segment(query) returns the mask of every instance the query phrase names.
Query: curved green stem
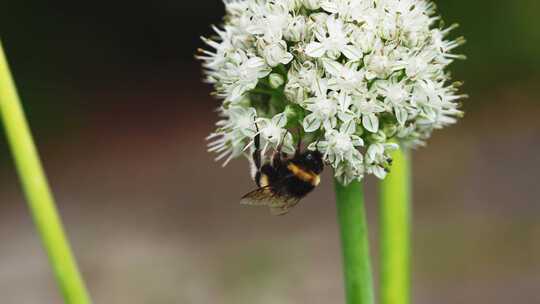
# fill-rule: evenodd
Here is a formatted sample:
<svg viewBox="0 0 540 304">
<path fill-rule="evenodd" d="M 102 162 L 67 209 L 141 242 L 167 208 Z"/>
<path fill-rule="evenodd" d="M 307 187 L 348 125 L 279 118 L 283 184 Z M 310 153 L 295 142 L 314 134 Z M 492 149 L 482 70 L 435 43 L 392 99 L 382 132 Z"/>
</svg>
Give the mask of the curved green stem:
<svg viewBox="0 0 540 304">
<path fill-rule="evenodd" d="M 380 292 L 381 304 L 409 304 L 411 300 L 411 275 L 410 270 L 411 222 L 411 176 L 410 151 L 397 150 L 392 153 L 393 162 L 390 174 L 380 183 L 380 256 L 381 260 L 380 271 Z"/>
<path fill-rule="evenodd" d="M 48 256 L 66 304 L 87 304 L 91 302 L 73 256 L 60 219 L 33 140 L 14 84 L 2 46 L 0 41 L 0 112 L 5 128 L 7 136 L 32 215 L 36 226 Z"/>
<path fill-rule="evenodd" d="M 357 182 L 353 182 L 347 186 L 343 186 L 336 179 L 335 188 L 337 205 L 338 219 L 340 227 L 343 259 L 345 286 L 347 304 L 374 304 L 373 282 L 369 249 L 369 241 L 362 183 Z"/>
</svg>

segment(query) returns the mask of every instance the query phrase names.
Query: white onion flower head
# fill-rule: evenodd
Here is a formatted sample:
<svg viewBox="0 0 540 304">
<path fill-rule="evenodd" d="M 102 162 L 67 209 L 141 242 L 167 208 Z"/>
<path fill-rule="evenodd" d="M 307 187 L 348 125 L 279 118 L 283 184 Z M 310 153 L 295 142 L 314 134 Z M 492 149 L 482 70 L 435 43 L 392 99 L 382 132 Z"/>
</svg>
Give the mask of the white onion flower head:
<svg viewBox="0 0 540 304">
<path fill-rule="evenodd" d="M 414 147 L 424 144 L 434 130 L 456 123 L 461 116 L 460 101 L 466 96 L 459 93 L 459 82 L 453 82 L 447 68 L 453 61 L 464 57 L 452 52 L 464 42 L 464 38 L 448 39 L 449 34 L 456 26 L 444 27 L 432 1 L 428 0 L 225 0 L 226 14 L 223 25 L 213 28 L 215 35 L 202 39 L 209 49 L 200 51 L 197 57 L 203 62 L 207 82 L 214 86 L 216 96 L 224 101 L 218 110 L 221 117 L 216 130 L 210 136 L 209 150 L 218 153 L 218 159 L 227 161 L 239 157 L 251 157 L 256 135 L 260 137 L 263 157 L 268 158 L 278 150 L 292 156 L 299 149 L 317 149 L 323 154 L 325 163 L 333 168 L 336 177 L 345 184 L 362 179 L 368 173 L 383 179 L 391 169 L 390 152 L 400 146 Z"/>
</svg>

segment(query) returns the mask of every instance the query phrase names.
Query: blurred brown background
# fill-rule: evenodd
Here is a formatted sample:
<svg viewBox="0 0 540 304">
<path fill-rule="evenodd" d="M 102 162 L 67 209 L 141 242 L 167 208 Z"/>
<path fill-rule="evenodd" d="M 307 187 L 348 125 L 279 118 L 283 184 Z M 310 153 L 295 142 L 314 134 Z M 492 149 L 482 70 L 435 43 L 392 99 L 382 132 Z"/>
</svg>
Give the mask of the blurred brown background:
<svg viewBox="0 0 540 304">
<path fill-rule="evenodd" d="M 0 3 L 0 35 L 5 46 L 41 153 L 77 256 L 96 303 L 342 303 L 343 297 L 339 244 L 331 181 L 328 171 L 321 187 L 287 217 L 271 217 L 266 210 L 239 207 L 238 198 L 252 187 L 245 161 L 236 161 L 223 170 L 205 151 L 204 137 L 212 130 L 217 102 L 209 97 L 210 87 L 201 83 L 200 64 L 193 59 L 194 50 L 202 45 L 198 37 L 209 33 L 209 24 L 219 23 L 224 8 L 219 0 L 179 1 L 53 1 L 5 0 Z M 446 0 L 437 2 L 446 21 L 463 25 L 458 31 L 470 41 L 460 50 L 470 58 L 453 66 L 455 77 L 466 81 L 465 91 L 472 96 L 465 102 L 466 118 L 456 126 L 436 133 L 427 147 L 414 152 L 414 303 L 438 304 L 475 303 L 540 303 L 540 189 L 539 185 L 540 151 L 540 4 L 537 0 L 493 1 Z M 0 304 L 57 303 L 61 301 L 22 196 L 3 133 L 0 133 Z M 377 209 L 375 180 L 367 180 L 373 251 L 376 255 Z"/>
</svg>

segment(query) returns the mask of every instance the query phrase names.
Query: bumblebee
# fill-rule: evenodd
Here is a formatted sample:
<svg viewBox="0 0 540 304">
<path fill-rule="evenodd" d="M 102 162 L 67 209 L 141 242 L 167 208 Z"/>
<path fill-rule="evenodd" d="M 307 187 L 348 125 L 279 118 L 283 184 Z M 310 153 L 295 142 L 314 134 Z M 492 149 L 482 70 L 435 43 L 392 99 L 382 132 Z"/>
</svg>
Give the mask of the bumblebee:
<svg viewBox="0 0 540 304">
<path fill-rule="evenodd" d="M 323 170 L 324 166 L 322 155 L 319 151 L 308 151 L 300 152 L 300 143 L 294 156 L 289 158 L 281 152 L 281 148 L 278 148 L 271 158 L 270 162 L 264 163 L 261 162 L 260 137 L 257 133 L 254 139 L 254 143 L 255 149 L 252 155 L 253 178 L 258 188 L 244 195 L 241 200 L 241 204 L 245 205 L 260 206 L 268 206 L 273 215 L 283 215 L 289 212 L 289 209 L 295 206 L 320 183 L 320 175 Z"/>
</svg>

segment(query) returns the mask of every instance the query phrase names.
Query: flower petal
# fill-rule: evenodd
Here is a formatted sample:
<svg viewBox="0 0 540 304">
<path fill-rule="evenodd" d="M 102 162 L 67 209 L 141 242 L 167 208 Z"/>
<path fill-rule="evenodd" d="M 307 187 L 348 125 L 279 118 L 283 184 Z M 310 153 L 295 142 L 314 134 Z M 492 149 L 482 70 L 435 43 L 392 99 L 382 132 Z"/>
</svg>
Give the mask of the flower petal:
<svg viewBox="0 0 540 304">
<path fill-rule="evenodd" d="M 332 75 L 337 77 L 341 76 L 343 68 L 343 65 L 336 61 L 328 59 L 322 59 L 323 65 L 326 71 Z"/>
<path fill-rule="evenodd" d="M 355 133 L 356 131 L 356 124 L 354 120 L 349 120 L 341 125 L 340 129 L 340 133 L 351 134 Z"/>
<path fill-rule="evenodd" d="M 310 114 L 304 118 L 303 123 L 304 130 L 307 132 L 313 132 L 319 129 L 321 125 L 321 121 L 313 114 Z"/>
<path fill-rule="evenodd" d="M 305 50 L 307 55 L 311 57 L 318 58 L 322 57 L 325 54 L 326 50 L 326 49 L 323 44 L 322 44 L 318 42 L 311 42 L 311 43 L 307 45 L 306 50 Z"/>
<path fill-rule="evenodd" d="M 408 114 L 407 110 L 403 107 L 394 107 L 395 114 L 399 124 L 402 126 L 404 126 L 407 120 L 408 116 Z"/>
<path fill-rule="evenodd" d="M 285 113 L 279 113 L 272 118 L 272 124 L 273 124 L 281 128 L 283 128 L 286 126 L 287 122 L 287 118 Z"/>
<path fill-rule="evenodd" d="M 347 45 L 340 51 L 342 52 L 344 56 L 353 61 L 355 61 L 361 59 L 363 55 L 362 51 L 355 47 L 351 45 Z"/>
<path fill-rule="evenodd" d="M 370 114 L 366 115 L 363 115 L 362 120 L 362 124 L 365 129 L 373 133 L 375 133 L 378 131 L 379 127 L 379 121 L 376 115 L 374 114 Z"/>
<path fill-rule="evenodd" d="M 320 6 L 326 11 L 332 13 L 338 13 L 338 10 L 337 1 L 333 1 L 327 0 L 328 1 L 323 1 Z"/>
</svg>

